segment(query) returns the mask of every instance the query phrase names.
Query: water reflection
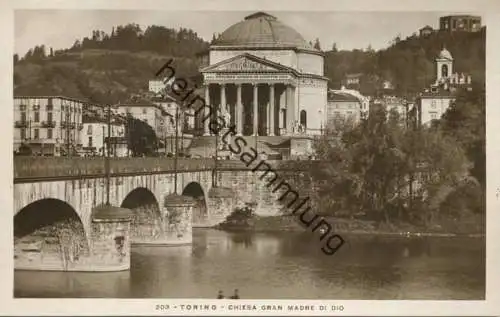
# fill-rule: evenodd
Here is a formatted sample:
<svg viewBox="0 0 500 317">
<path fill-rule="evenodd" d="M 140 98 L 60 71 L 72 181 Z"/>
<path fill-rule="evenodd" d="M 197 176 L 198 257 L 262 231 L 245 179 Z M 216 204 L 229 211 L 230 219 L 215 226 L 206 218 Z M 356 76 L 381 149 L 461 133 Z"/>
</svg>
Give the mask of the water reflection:
<svg viewBox="0 0 500 317">
<path fill-rule="evenodd" d="M 42 297 L 51 298 L 56 297 L 77 298 L 86 297 L 105 298 L 109 297 L 116 298 L 125 298 L 130 297 L 130 291 L 131 287 L 130 280 L 130 271 L 89 273 L 87 272 L 48 272 L 26 271 L 15 271 L 15 282 L 14 297 Z"/>
<path fill-rule="evenodd" d="M 104 275 L 89 273 L 85 275 L 73 275 L 66 273 L 53 273 L 50 278 L 37 278 L 47 273 L 28 272 L 16 272 L 15 277 L 16 296 L 50 296 L 61 297 L 68 293 L 83 297 L 127 297 L 215 298 L 219 289 L 228 294 L 238 287 L 242 298 L 341 299 L 484 299 L 485 263 L 484 240 L 476 239 L 420 238 L 416 239 L 357 236 L 345 236 L 346 243 L 333 257 L 322 254 L 318 238 L 306 233 L 229 233 L 213 230 L 200 229 L 194 231 L 193 246 L 164 248 L 160 247 L 133 247 L 129 279 L 118 279 L 112 275 Z"/>
</svg>

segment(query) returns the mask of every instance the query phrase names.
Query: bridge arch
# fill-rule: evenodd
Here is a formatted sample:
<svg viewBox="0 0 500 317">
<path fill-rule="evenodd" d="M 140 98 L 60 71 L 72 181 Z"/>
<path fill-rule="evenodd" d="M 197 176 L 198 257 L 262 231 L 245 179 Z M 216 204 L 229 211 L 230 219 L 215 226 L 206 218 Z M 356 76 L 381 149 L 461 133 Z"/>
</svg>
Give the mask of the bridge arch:
<svg viewBox="0 0 500 317">
<path fill-rule="evenodd" d="M 158 201 L 153 193 L 148 188 L 142 187 L 138 187 L 131 191 L 124 199 L 121 205 L 122 208 L 127 208 L 133 211 L 133 216 L 131 220 L 130 235 L 131 242 L 134 244 L 151 243 L 160 238 L 163 230 L 162 229 L 163 219 Z"/>
<path fill-rule="evenodd" d="M 193 197 L 197 205 L 193 209 L 192 221 L 194 226 L 203 226 L 203 222 L 204 224 L 208 218 L 208 210 L 206 198 L 206 194 L 201 185 L 197 182 L 192 181 L 185 186 L 181 195 Z"/>
<path fill-rule="evenodd" d="M 45 198 L 29 204 L 20 210 L 14 217 L 14 250 L 15 268 L 20 269 L 68 270 L 77 265 L 79 260 L 89 256 L 90 248 L 84 224 L 78 214 L 72 206 L 62 200 L 50 198 Z"/>
</svg>

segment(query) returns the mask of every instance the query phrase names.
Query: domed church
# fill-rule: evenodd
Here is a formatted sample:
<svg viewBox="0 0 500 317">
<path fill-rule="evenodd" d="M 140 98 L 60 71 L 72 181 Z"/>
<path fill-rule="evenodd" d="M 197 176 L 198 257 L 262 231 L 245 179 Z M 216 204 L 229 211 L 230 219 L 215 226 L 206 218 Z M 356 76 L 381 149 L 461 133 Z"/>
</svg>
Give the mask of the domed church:
<svg viewBox="0 0 500 317">
<path fill-rule="evenodd" d="M 241 21 L 227 28 L 211 45 L 208 51 L 202 58 L 203 62 L 200 71 L 203 76 L 205 91 L 205 99 L 209 104 L 219 106 L 236 128 L 238 135 L 272 137 L 280 136 L 292 138 L 319 135 L 324 127 L 324 119 L 327 101 L 327 79 L 323 73 L 324 54 L 310 45 L 297 31 L 279 21 L 275 16 L 262 12 L 257 12 L 246 17 Z M 204 135 L 210 135 L 207 119 L 204 125 Z"/>
</svg>

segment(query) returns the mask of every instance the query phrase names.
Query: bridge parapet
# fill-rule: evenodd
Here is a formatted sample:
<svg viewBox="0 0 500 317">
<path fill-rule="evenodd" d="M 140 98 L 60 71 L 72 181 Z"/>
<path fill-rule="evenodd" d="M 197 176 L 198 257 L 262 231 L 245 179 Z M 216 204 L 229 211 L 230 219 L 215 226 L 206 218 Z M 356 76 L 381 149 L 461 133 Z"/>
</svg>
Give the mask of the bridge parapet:
<svg viewBox="0 0 500 317">
<path fill-rule="evenodd" d="M 278 171 L 308 171 L 319 168 L 323 169 L 327 166 L 328 162 L 315 160 L 264 160 L 270 167 Z M 239 160 L 222 160 L 218 162 L 218 168 L 222 170 L 251 170 L 257 166 L 261 160 L 257 159 L 253 162 L 247 167 L 245 163 Z M 262 165 L 258 170 L 263 170 L 264 168 Z"/>
<path fill-rule="evenodd" d="M 105 161 L 103 157 L 91 158 L 86 158 L 76 157 L 72 158 L 62 157 L 14 157 L 14 181 L 18 181 L 41 178 L 88 177 L 103 176 L 105 172 Z M 149 157 L 145 158 L 110 158 L 110 170 L 112 175 L 121 174 L 148 174 L 169 173 L 174 171 L 174 159 L 161 157 Z M 277 171 L 309 171 L 324 167 L 326 162 L 321 161 L 307 160 L 300 161 L 292 160 L 270 160 L 265 162 L 273 169 Z M 205 171 L 214 169 L 214 161 L 211 159 L 178 158 L 178 172 L 184 172 Z M 252 164 L 247 167 L 244 162 L 237 160 L 220 160 L 217 164 L 219 170 L 224 171 L 248 171 L 253 169 L 261 160 L 257 159 Z M 260 166 L 259 170 L 265 170 L 266 166 Z"/>
<path fill-rule="evenodd" d="M 32 178 L 69 177 L 105 175 L 105 162 L 104 158 L 83 158 L 77 157 L 73 158 L 61 157 L 14 157 L 14 179 Z M 110 158 L 110 168 L 111 174 L 131 174 L 166 173 L 174 171 L 174 159 L 170 158 Z M 178 171 L 200 171 L 213 169 L 214 164 L 213 160 L 207 159 L 194 159 L 178 158 Z"/>
</svg>

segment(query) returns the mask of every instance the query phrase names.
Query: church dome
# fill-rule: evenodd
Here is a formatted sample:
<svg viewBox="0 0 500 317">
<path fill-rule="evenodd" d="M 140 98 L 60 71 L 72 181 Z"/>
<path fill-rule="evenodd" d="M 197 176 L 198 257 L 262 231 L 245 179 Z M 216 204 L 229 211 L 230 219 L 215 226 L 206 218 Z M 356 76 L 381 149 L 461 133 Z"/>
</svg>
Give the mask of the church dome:
<svg viewBox="0 0 500 317">
<path fill-rule="evenodd" d="M 236 46 L 259 47 L 293 47 L 313 50 L 311 45 L 305 41 L 303 37 L 295 30 L 279 21 L 273 16 L 263 12 L 258 12 L 248 16 L 244 20 L 233 25 L 228 28 L 214 41 L 213 45 L 220 46 Z"/>
<path fill-rule="evenodd" d="M 445 48 L 443 48 L 440 53 L 438 57 L 440 59 L 454 60 L 453 59 L 451 53 Z"/>
</svg>

